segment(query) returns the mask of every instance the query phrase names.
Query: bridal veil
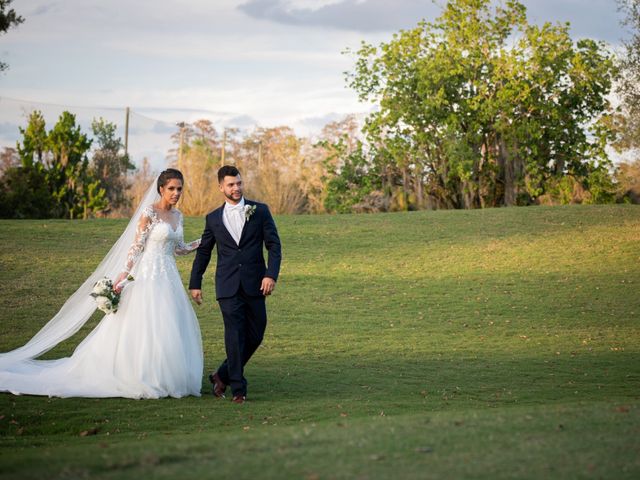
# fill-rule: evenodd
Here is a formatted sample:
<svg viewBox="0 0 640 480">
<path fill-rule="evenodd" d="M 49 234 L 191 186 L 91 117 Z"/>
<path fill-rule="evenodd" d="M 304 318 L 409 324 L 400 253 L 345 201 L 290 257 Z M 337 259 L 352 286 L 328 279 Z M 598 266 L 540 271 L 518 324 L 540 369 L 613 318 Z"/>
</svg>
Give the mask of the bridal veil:
<svg viewBox="0 0 640 480">
<path fill-rule="evenodd" d="M 156 181 L 154 181 L 147 190 L 123 233 L 109 251 L 95 270 L 85 281 L 67 300 L 60 309 L 28 343 L 12 351 L 0 354 L 0 371 L 17 364 L 37 358 L 74 334 L 87 322 L 96 309 L 96 304 L 90 294 L 95 283 L 104 276 L 113 279 L 123 271 L 129 249 L 135 238 L 138 222 L 145 208 L 159 200 L 159 196 L 157 192 Z"/>
</svg>

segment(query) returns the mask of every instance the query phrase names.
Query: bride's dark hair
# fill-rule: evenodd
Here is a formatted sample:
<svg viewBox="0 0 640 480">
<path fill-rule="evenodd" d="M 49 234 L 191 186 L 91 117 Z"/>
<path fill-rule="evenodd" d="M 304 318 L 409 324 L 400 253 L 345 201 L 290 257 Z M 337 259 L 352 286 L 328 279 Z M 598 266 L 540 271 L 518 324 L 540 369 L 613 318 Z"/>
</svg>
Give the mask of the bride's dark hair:
<svg viewBox="0 0 640 480">
<path fill-rule="evenodd" d="M 160 193 L 160 187 L 164 187 L 168 182 L 169 180 L 174 179 L 179 179 L 184 185 L 184 179 L 183 175 L 178 169 L 169 168 L 161 172 L 157 180 L 157 192 Z"/>
</svg>

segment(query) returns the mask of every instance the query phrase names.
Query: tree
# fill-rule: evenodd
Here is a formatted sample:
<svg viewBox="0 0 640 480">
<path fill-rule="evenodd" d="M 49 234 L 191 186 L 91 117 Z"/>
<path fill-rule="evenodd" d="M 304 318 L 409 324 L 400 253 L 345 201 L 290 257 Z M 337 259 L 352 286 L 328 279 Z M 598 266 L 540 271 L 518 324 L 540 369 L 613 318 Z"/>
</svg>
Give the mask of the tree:
<svg viewBox="0 0 640 480">
<path fill-rule="evenodd" d="M 282 213 L 289 214 L 307 212 L 307 201 L 310 185 L 309 157 L 305 156 L 306 141 L 296 136 L 294 131 L 290 127 L 282 126 L 271 128 L 259 128 L 244 138 L 244 148 L 245 156 L 241 162 L 243 175 L 247 176 L 250 193 L 259 200 L 268 203 L 273 213 Z"/>
<path fill-rule="evenodd" d="M 339 199 L 327 201 L 329 197 L 329 192 L 334 192 L 333 188 L 328 188 L 328 182 L 343 171 L 343 164 L 347 162 L 348 157 L 360 147 L 360 128 L 355 115 L 348 115 L 338 121 L 330 122 L 324 126 L 310 154 L 312 158 L 311 164 L 314 171 L 313 177 L 314 181 L 309 192 L 310 211 L 316 213 L 327 210 L 327 205 L 331 206 L 330 211 L 335 211 L 332 204 L 339 203 Z"/>
<path fill-rule="evenodd" d="M 12 209 L 2 211 L 2 215 L 15 218 L 34 217 L 85 218 L 102 210 L 108 205 L 105 190 L 100 187 L 100 181 L 90 170 L 87 155 L 91 142 L 75 122 L 75 116 L 64 111 L 51 131 L 47 132 L 44 118 L 38 110 L 30 114 L 26 128 L 20 128 L 23 142 L 18 142 L 16 149 L 21 165 L 7 169 L 2 180 L 2 197 Z"/>
<path fill-rule="evenodd" d="M 220 144 L 218 134 L 211 121 L 206 120 L 199 120 L 190 125 L 184 125 L 183 130 L 183 139 L 182 154 L 177 157 L 174 165 L 181 170 L 185 178 L 184 193 L 179 207 L 185 215 L 203 215 L 213 210 L 215 204 L 219 202 L 219 195 L 217 187 L 217 169 L 220 164 Z"/>
<path fill-rule="evenodd" d="M 17 147 L 17 151 L 23 166 L 40 165 L 44 167 L 46 160 L 45 155 L 48 151 L 48 135 L 46 129 L 46 123 L 41 111 L 33 111 L 29 116 L 26 128 L 18 127 L 23 138 L 22 145 L 18 142 Z"/>
<path fill-rule="evenodd" d="M 620 162 L 616 167 L 614 174 L 618 201 L 636 203 L 640 203 L 640 157 L 638 153 L 640 149 L 640 6 L 640 0 L 618 0 L 618 5 L 625 17 L 622 23 L 631 29 L 631 37 L 623 43 L 623 50 L 619 58 L 620 75 L 617 82 L 616 91 L 621 102 L 617 111 L 610 121 L 611 128 L 616 132 L 617 136 L 612 144 L 618 153 L 625 153 L 628 160 Z"/>
<path fill-rule="evenodd" d="M 127 177 L 128 172 L 135 169 L 135 165 L 131 163 L 128 155 L 122 151 L 124 147 L 122 141 L 116 134 L 117 126 L 101 118 L 92 122 L 92 128 L 94 139 L 98 148 L 94 150 L 91 161 L 91 169 L 94 177 L 100 179 L 100 185 L 105 191 L 110 211 L 128 207 L 129 200 L 126 194 L 129 185 Z"/>
<path fill-rule="evenodd" d="M 3 147 L 2 152 L 0 152 L 0 179 L 9 168 L 16 167 L 20 165 L 20 159 L 16 149 L 9 147 Z"/>
<path fill-rule="evenodd" d="M 377 204 L 377 200 L 384 196 L 382 190 L 382 177 L 375 169 L 375 162 L 371 165 L 368 160 L 369 153 L 361 140 L 358 123 L 354 115 L 348 115 L 341 120 L 327 124 L 323 129 L 320 135 L 320 139 L 316 144 L 316 149 L 321 152 L 322 162 L 322 168 L 319 178 L 323 183 L 324 188 L 320 190 L 323 207 L 327 212 L 346 213 L 356 210 L 361 211 L 376 211 L 385 210 L 389 207 L 384 201 L 382 205 Z M 312 193 L 317 196 L 315 188 Z"/>
<path fill-rule="evenodd" d="M 102 210 L 108 206 L 104 189 L 99 188 L 100 180 L 94 177 L 89 169 L 89 162 L 87 154 L 91 146 L 92 142 L 76 123 L 75 115 L 65 111 L 49 133 L 47 139 L 51 158 L 47 172 L 50 190 L 55 202 L 55 210 L 60 217 L 77 218 L 88 218 L 89 213 Z"/>
<path fill-rule="evenodd" d="M 403 195 L 394 197 L 398 208 L 469 208 L 533 203 L 566 176 L 572 177 L 586 189 L 601 192 L 606 187 L 607 169 L 610 163 L 604 148 L 612 133 L 605 122 L 609 106 L 607 98 L 615 71 L 612 57 L 603 44 L 590 40 L 571 41 L 567 25 L 528 25 L 525 6 L 515 0 L 510 0 L 492 10 L 491 0 L 450 0 L 435 23 L 422 22 L 414 29 L 395 34 L 392 40 L 377 47 L 364 43 L 356 53 L 356 65 L 347 79 L 361 99 L 376 103 L 379 109 L 368 117 L 364 130 L 369 148 L 366 170 L 381 175 L 387 195 L 392 196 L 396 186 L 402 187 Z"/>
<path fill-rule="evenodd" d="M 618 151 L 631 150 L 640 148 L 640 0 L 618 0 L 619 9 L 625 14 L 624 25 L 631 28 L 631 37 L 624 44 L 624 49 L 620 59 L 620 67 L 621 73 L 617 87 L 617 92 L 622 102 L 619 114 L 616 120 L 620 136 L 614 145 Z"/>
<path fill-rule="evenodd" d="M 121 211 L 126 216 L 130 216 L 134 209 L 138 207 L 148 189 L 152 183 L 157 178 L 157 174 L 153 171 L 148 160 L 145 156 L 141 167 L 135 170 L 130 180 L 130 186 L 128 190 L 129 204 L 128 209 Z"/>
<path fill-rule="evenodd" d="M 640 204 L 640 159 L 638 159 L 633 162 L 621 162 L 617 167 L 614 175 L 618 192 L 618 201 L 628 203 Z"/>
<path fill-rule="evenodd" d="M 41 169 L 33 167 L 13 166 L 5 171 L 0 181 L 0 218 L 47 218 L 52 216 L 51 208 L 52 206 L 51 195 L 47 187 L 46 173 Z"/>
<path fill-rule="evenodd" d="M 44 118 L 40 112 L 34 111 L 29 117 L 28 125 L 25 129 L 19 128 L 23 138 L 22 145 L 18 144 L 16 150 L 10 149 L 5 149 L 5 166 L 0 183 L 0 218 L 45 218 L 51 216 L 53 203 L 48 187 L 48 182 L 44 164 L 44 160 L 47 149 L 47 135 Z"/>
<path fill-rule="evenodd" d="M 358 142 L 353 148 L 349 148 L 344 136 L 330 146 L 333 153 L 328 159 L 328 173 L 326 185 L 326 196 L 324 202 L 324 206 L 327 212 L 346 213 L 356 210 L 386 210 L 386 208 L 376 208 L 372 205 L 365 207 L 371 198 L 376 198 L 376 194 L 380 192 L 381 186 L 381 175 L 368 163 L 366 150 L 362 142 Z M 336 158 L 340 159 L 339 167 L 331 165 Z M 358 204 L 362 207 L 357 208 Z"/>
<path fill-rule="evenodd" d="M 24 22 L 24 18 L 18 15 L 15 10 L 9 7 L 13 0 L 0 0 L 0 35 L 6 33 L 10 28 L 15 27 L 20 24 Z M 4 71 L 8 68 L 8 64 L 4 62 L 0 61 L 0 72 Z"/>
<path fill-rule="evenodd" d="M 0 186 L 0 217 L 5 218 L 46 218 L 52 216 L 53 201 L 48 186 L 48 181 L 45 164 L 45 159 L 48 149 L 48 140 L 44 118 L 39 111 L 35 111 L 30 114 L 26 128 L 19 128 L 23 138 L 22 144 L 18 143 L 15 151 L 17 158 L 4 172 Z"/>
</svg>

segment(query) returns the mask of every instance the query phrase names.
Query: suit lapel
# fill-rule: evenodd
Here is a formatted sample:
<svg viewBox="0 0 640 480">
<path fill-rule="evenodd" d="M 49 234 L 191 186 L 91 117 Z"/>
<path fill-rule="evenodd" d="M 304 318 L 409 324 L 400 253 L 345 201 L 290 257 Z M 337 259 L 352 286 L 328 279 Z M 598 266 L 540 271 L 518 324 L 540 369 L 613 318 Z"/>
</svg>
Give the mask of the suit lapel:
<svg viewBox="0 0 640 480">
<path fill-rule="evenodd" d="M 226 235 L 230 241 L 234 244 L 236 244 L 236 243 L 231 234 L 228 230 L 224 223 L 223 218 L 223 217 L 225 205 L 224 203 L 219 209 L 218 217 L 218 221 L 220 225 L 220 227 Z"/>
<path fill-rule="evenodd" d="M 253 215 L 247 219 L 245 215 L 245 220 L 241 234 L 239 244 L 241 244 L 249 225 L 251 217 L 253 219 Z M 248 206 L 255 205 L 255 203 L 248 201 L 245 198 L 245 206 Z M 254 214 L 255 216 L 255 211 Z"/>
</svg>

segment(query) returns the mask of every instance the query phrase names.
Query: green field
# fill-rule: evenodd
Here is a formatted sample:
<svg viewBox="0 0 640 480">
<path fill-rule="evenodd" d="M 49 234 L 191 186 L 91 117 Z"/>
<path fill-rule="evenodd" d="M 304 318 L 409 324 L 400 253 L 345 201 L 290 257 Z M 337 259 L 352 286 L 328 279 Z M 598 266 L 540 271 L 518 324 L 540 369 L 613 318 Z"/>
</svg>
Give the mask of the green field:
<svg viewBox="0 0 640 480">
<path fill-rule="evenodd" d="M 148 400 L 106 399 L 62 399 L 0 394 L 0 478 L 289 478 L 310 479 L 351 478 L 640 478 L 640 206 L 570 206 L 332 216 L 277 216 L 283 244 L 283 268 L 275 295 L 268 300 L 269 324 L 264 343 L 248 366 L 249 402 L 241 407 L 212 397 L 203 378 L 203 398 Z M 118 220 L 62 221 L 0 221 L 0 351 L 10 350 L 28 340 L 96 266 L 127 222 Z M 197 309 L 203 334 L 206 369 L 212 369 L 223 357 L 222 321 L 214 298 L 211 265 L 204 292 L 205 304 Z M 79 334 L 47 354 L 49 358 L 68 354 L 95 323 L 95 318 Z M 204 221 L 195 218 L 186 220 L 187 239 L 198 237 Z M 185 286 L 192 257 L 178 259 Z"/>
</svg>

